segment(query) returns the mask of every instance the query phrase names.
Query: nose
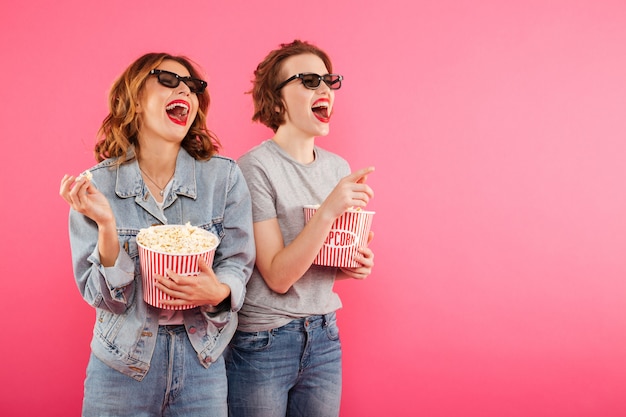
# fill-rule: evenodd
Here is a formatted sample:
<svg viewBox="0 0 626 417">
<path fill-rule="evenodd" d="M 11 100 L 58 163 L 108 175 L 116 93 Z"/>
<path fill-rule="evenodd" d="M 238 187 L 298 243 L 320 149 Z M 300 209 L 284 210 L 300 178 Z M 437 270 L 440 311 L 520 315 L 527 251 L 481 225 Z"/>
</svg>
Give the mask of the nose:
<svg viewBox="0 0 626 417">
<path fill-rule="evenodd" d="M 319 94 L 330 94 L 332 90 L 330 88 L 324 81 L 321 81 L 320 84 L 316 90 Z"/>
<path fill-rule="evenodd" d="M 181 81 L 180 81 L 178 86 L 176 88 L 178 94 L 182 94 L 187 95 L 187 96 L 191 94 L 191 91 L 187 84 Z"/>
</svg>

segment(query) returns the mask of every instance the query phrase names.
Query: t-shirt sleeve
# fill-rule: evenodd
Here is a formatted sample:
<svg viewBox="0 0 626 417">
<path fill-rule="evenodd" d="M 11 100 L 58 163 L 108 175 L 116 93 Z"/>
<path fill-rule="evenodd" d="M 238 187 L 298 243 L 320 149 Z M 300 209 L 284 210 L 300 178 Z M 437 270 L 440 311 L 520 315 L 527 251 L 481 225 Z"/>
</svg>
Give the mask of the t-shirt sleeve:
<svg viewBox="0 0 626 417">
<path fill-rule="evenodd" d="M 238 163 L 244 176 L 250 192 L 252 201 L 252 206 L 253 222 L 258 222 L 271 219 L 277 217 L 275 202 L 275 189 L 271 183 L 270 179 L 267 172 L 259 160 L 249 155 L 247 155 L 239 159 Z"/>
</svg>

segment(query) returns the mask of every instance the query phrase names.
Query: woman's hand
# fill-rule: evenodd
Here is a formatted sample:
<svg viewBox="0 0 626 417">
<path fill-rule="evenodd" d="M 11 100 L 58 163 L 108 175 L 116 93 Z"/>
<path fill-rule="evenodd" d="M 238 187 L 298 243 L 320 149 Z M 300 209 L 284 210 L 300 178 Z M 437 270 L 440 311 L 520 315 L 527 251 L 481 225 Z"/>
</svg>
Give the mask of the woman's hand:
<svg viewBox="0 0 626 417">
<path fill-rule="evenodd" d="M 157 275 L 157 287 L 166 294 L 174 298 L 174 300 L 159 300 L 164 305 L 176 306 L 192 304 L 197 305 L 209 305 L 216 306 L 230 295 L 230 287 L 220 282 L 217 278 L 211 267 L 207 265 L 204 259 L 200 257 L 198 263 L 200 271 L 199 275 L 193 276 L 186 276 L 177 274 L 172 271 L 166 271 L 167 278 Z"/>
<path fill-rule="evenodd" d="M 366 183 L 367 176 L 374 171 L 374 167 L 369 167 L 354 172 L 343 178 L 339 182 L 321 205 L 317 211 L 319 213 L 326 213 L 330 218 L 334 219 L 342 215 L 348 209 L 354 207 L 364 208 L 374 195 L 373 191 Z"/>
<path fill-rule="evenodd" d="M 105 267 L 110 267 L 114 265 L 118 256 L 120 249 L 115 219 L 112 209 L 106 197 L 86 178 L 82 176 L 76 177 L 65 175 L 62 179 L 60 189 L 60 196 L 69 204 L 71 208 L 94 221 L 98 227 L 98 248 L 101 264 Z"/>
<path fill-rule="evenodd" d="M 61 181 L 60 194 L 63 199 L 69 204 L 71 208 L 95 221 L 99 226 L 104 225 L 114 219 L 114 215 L 107 199 L 87 178 L 80 176 L 77 178 L 66 174 Z"/>
<path fill-rule="evenodd" d="M 355 256 L 354 260 L 362 265 L 358 267 L 352 268 L 339 268 L 343 273 L 349 277 L 357 279 L 364 279 L 370 275 L 372 271 L 374 264 L 374 253 L 370 248 L 366 247 L 361 247 L 357 249 L 359 253 Z M 370 232 L 368 238 L 368 245 L 373 238 L 373 232 Z"/>
</svg>

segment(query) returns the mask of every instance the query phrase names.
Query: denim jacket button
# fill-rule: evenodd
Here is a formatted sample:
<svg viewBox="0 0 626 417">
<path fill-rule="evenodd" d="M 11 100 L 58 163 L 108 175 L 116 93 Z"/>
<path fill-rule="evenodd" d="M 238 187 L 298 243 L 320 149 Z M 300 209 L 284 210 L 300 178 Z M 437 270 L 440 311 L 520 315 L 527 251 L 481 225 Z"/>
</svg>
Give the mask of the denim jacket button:
<svg viewBox="0 0 626 417">
<path fill-rule="evenodd" d="M 188 329 L 188 333 L 193 334 L 195 334 L 197 330 L 195 327 L 191 327 Z"/>
</svg>

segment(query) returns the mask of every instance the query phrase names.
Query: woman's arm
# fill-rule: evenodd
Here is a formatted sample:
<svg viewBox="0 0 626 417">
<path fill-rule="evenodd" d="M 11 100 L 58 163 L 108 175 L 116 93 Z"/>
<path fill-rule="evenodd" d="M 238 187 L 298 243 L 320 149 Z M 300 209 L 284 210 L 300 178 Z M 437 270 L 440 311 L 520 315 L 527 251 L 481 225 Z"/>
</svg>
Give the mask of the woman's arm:
<svg viewBox="0 0 626 417">
<path fill-rule="evenodd" d="M 106 197 L 88 180 L 83 178 L 76 181 L 76 177 L 65 175 L 61 182 L 60 195 L 67 201 L 71 208 L 69 219 L 70 240 L 75 278 L 82 296 L 90 305 L 117 313 L 123 312 L 131 302 L 134 279 L 134 263 L 126 253 L 121 250 L 114 216 Z"/>
<path fill-rule="evenodd" d="M 321 205 L 313 216 L 298 235 L 289 245 L 285 246 L 278 222 L 276 218 L 254 223 L 254 233 L 257 252 L 256 265 L 268 286 L 277 293 L 286 293 L 293 284 L 300 279 L 309 268 L 323 244 L 336 218 L 345 212 L 349 207 L 365 207 L 373 195 L 373 191 L 365 182 L 367 175 L 373 171 L 373 166 L 352 173 L 341 180 Z"/>
</svg>

